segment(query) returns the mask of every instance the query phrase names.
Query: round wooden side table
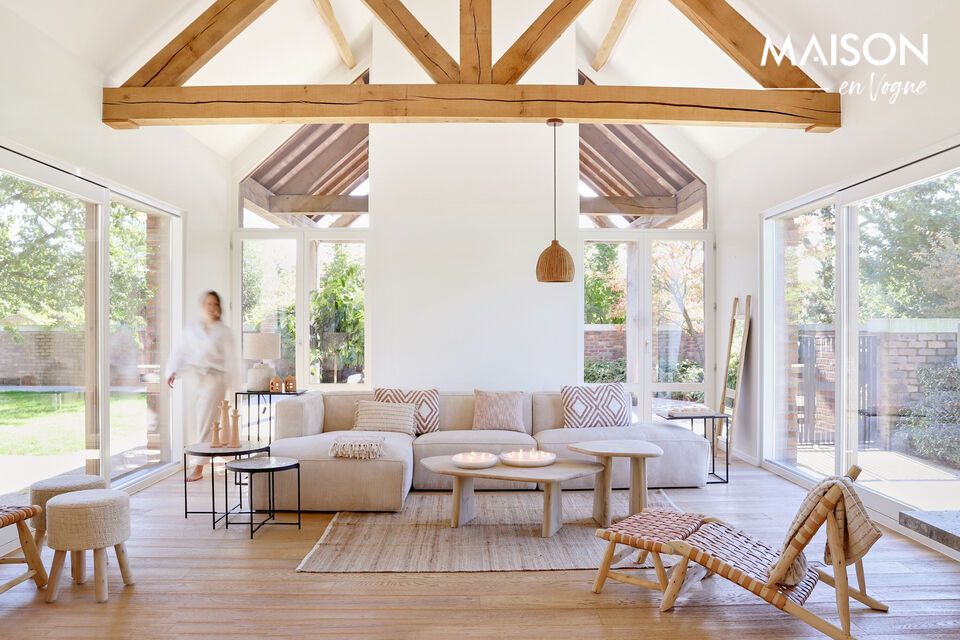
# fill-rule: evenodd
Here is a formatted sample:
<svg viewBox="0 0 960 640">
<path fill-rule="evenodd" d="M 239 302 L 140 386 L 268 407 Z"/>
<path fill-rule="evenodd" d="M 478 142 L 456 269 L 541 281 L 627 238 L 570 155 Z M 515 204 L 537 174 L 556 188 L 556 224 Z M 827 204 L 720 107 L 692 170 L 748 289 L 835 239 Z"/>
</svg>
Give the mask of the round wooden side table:
<svg viewBox="0 0 960 640">
<path fill-rule="evenodd" d="M 569 444 L 567 448 L 572 451 L 595 456 L 604 467 L 604 471 L 597 475 L 594 493 L 594 519 L 604 527 L 609 527 L 612 523 L 611 503 L 613 470 L 613 459 L 617 457 L 630 458 L 631 471 L 630 476 L 629 515 L 641 512 L 645 508 L 647 489 L 645 461 L 649 458 L 662 456 L 664 452 L 658 445 L 641 440 L 608 440 L 606 441 L 591 441 Z"/>
</svg>

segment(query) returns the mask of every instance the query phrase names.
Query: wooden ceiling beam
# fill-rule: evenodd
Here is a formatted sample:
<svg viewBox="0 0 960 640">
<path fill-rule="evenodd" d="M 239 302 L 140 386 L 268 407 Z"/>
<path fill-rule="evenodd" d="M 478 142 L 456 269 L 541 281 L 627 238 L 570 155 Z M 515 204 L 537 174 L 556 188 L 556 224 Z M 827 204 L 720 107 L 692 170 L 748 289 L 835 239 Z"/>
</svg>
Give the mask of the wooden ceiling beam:
<svg viewBox="0 0 960 640">
<path fill-rule="evenodd" d="M 278 195 L 291 194 L 336 193 L 322 186 L 332 177 L 337 175 L 345 158 L 354 152 L 357 148 L 367 146 L 369 137 L 367 125 L 341 125 L 333 135 L 324 140 L 323 146 L 316 149 L 314 153 L 304 159 L 277 181 L 274 190 Z"/>
<path fill-rule="evenodd" d="M 531 123 L 557 117 L 569 122 L 755 126 L 798 129 L 840 127 L 840 94 L 817 91 L 795 91 L 575 85 L 496 85 L 474 84 L 418 85 L 392 84 L 384 85 L 334 85 L 139 87 L 104 88 L 102 119 L 107 124 L 130 122 L 140 126 L 171 125 L 294 123 L 503 122 Z"/>
<path fill-rule="evenodd" d="M 368 196 L 330 195 L 275 195 L 268 198 L 269 211 L 273 213 L 308 215 L 348 213 L 362 213 L 368 211 Z"/>
<path fill-rule="evenodd" d="M 672 154 L 669 150 L 663 150 L 659 153 L 646 146 L 628 127 L 618 126 L 597 125 L 596 127 L 620 152 L 624 154 L 648 176 L 663 188 L 671 193 L 675 193 L 687 183 L 669 164 L 663 161 L 663 156 Z"/>
<path fill-rule="evenodd" d="M 724 0 L 670 0 L 670 2 L 754 79 L 763 87 L 783 89 L 819 89 L 818 85 L 802 70 L 786 58 L 781 65 L 771 58 L 766 66 L 761 64 L 767 38 Z"/>
<path fill-rule="evenodd" d="M 460 69 L 458 64 L 406 7 L 401 0 L 363 0 L 364 4 L 413 56 L 435 83 L 460 83 Z"/>
<path fill-rule="evenodd" d="M 356 65 L 356 60 L 333 9 L 330 0 L 314 0 L 317 9 L 328 30 L 339 55 L 345 66 L 349 69 L 353 69 Z"/>
<path fill-rule="evenodd" d="M 631 15 L 637 4 L 637 0 L 621 0 L 610 27 L 605 36 L 590 65 L 597 71 L 600 71 L 607 63 L 620 38 Z"/>
<path fill-rule="evenodd" d="M 630 186 L 630 193 L 636 195 L 672 195 L 676 192 L 676 188 L 672 188 L 669 183 L 651 175 L 630 151 L 609 138 L 602 125 L 583 125 L 580 132 L 581 136 L 581 145 L 587 145 L 594 149 L 605 165 L 617 170 Z"/>
<path fill-rule="evenodd" d="M 550 4 L 507 50 L 496 63 L 493 68 L 493 84 L 516 84 L 523 76 L 562 35 L 573 23 L 586 7 L 590 4 L 591 0 L 552 0 Z"/>
<path fill-rule="evenodd" d="M 270 200 L 273 196 L 272 192 L 255 180 L 248 177 L 239 184 L 239 193 L 241 210 L 248 209 L 268 221 L 280 227 L 316 228 L 316 225 L 308 218 L 298 218 L 281 214 L 277 214 L 270 210 Z"/>
<path fill-rule="evenodd" d="M 672 196 L 651 197 L 647 196 L 627 197 L 601 196 L 595 197 L 580 197 L 580 213 L 602 216 L 622 215 L 634 217 L 647 216 L 673 216 L 677 214 L 677 199 Z"/>
<path fill-rule="evenodd" d="M 130 87 L 181 86 L 248 26 L 274 4 L 277 0 L 217 0 L 123 84 Z"/>
<path fill-rule="evenodd" d="M 460 0 L 460 83 L 492 83 L 492 17 L 491 0 Z"/>
<path fill-rule="evenodd" d="M 599 195 L 625 196 L 630 197 L 637 195 L 636 191 L 621 182 L 622 176 L 616 175 L 616 171 L 607 165 L 604 159 L 598 155 L 596 151 L 587 145 L 581 144 L 580 155 L 580 161 L 581 173 L 590 176 L 593 188 Z"/>
</svg>

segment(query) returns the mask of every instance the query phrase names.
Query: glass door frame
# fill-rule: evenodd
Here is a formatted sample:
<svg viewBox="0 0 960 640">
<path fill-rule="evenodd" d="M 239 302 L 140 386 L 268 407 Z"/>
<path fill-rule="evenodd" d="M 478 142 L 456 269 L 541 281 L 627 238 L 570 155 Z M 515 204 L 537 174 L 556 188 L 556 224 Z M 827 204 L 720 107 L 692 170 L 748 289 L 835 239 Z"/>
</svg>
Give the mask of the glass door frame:
<svg viewBox="0 0 960 640">
<path fill-rule="evenodd" d="M 109 486 L 133 490 L 161 479 L 171 470 L 179 469 L 180 459 L 111 482 L 110 417 L 110 271 L 109 250 L 111 203 L 116 200 L 135 204 L 159 215 L 170 217 L 171 291 L 170 331 L 172 340 L 179 341 L 182 323 L 184 279 L 184 212 L 101 179 L 80 177 L 83 170 L 62 168 L 53 160 L 41 159 L 4 147 L 0 147 L 0 170 L 28 181 L 75 197 L 89 204 L 95 215 L 95 275 L 92 281 L 88 279 L 87 286 L 95 285 L 95 301 L 88 306 L 96 315 L 95 343 L 85 356 L 95 373 L 87 378 L 93 385 L 93 411 L 88 410 L 85 425 L 86 439 L 96 435 L 98 442 L 96 475 L 103 477 Z M 181 393 L 172 393 L 170 412 L 172 420 L 183 414 Z M 181 430 L 170 427 L 170 451 L 179 451 L 182 447 Z M 88 462 L 95 454 L 88 449 L 85 454 L 88 461 L 87 474 L 92 472 Z"/>
<path fill-rule="evenodd" d="M 310 288 L 312 284 L 307 280 L 307 250 L 311 241 L 332 242 L 360 242 L 369 248 L 367 228 L 328 228 L 307 230 L 285 229 L 240 229 L 233 232 L 231 246 L 232 278 L 232 291 L 229 316 L 242 339 L 241 297 L 242 275 L 242 242 L 250 240 L 287 239 L 296 241 L 296 271 L 295 312 L 296 316 L 295 371 L 298 389 L 319 389 L 346 388 L 357 390 L 372 388 L 369 374 L 371 370 L 370 343 L 370 318 L 365 316 L 364 337 L 364 362 L 365 380 L 362 384 L 330 383 L 312 383 L 309 376 L 309 323 L 308 319 Z M 369 283 L 365 276 L 365 300 L 369 290 Z M 242 353 L 242 344 L 238 344 L 238 354 Z M 241 379 L 240 384 L 246 385 Z"/>
<path fill-rule="evenodd" d="M 577 369 L 583 383 L 584 353 L 584 244 L 590 242 L 618 244 L 631 243 L 637 248 L 638 258 L 635 262 L 633 277 L 639 284 L 638 327 L 635 328 L 639 337 L 634 348 L 639 350 L 637 362 L 640 369 L 637 383 L 625 383 L 627 389 L 637 394 L 640 399 L 638 419 L 644 421 L 652 420 L 652 397 L 657 392 L 703 392 L 706 405 L 714 408 L 719 397 L 716 383 L 717 359 L 716 354 L 717 336 L 715 284 L 715 233 L 711 230 L 587 229 L 580 229 L 576 251 L 579 319 L 580 325 Z M 654 358 L 651 334 L 653 327 L 652 297 L 653 293 L 652 262 L 652 245 L 658 241 L 695 241 L 704 243 L 704 383 L 659 383 L 654 381 L 653 370 Z M 628 337 L 628 350 L 632 346 Z M 628 291 L 628 308 L 630 303 Z"/>
<path fill-rule="evenodd" d="M 859 449 L 858 415 L 859 357 L 859 224 L 856 204 L 960 169 L 960 148 L 952 148 L 915 160 L 895 169 L 844 188 L 824 189 L 764 213 L 762 234 L 761 305 L 760 342 L 762 346 L 761 367 L 761 414 L 763 426 L 758 433 L 762 467 L 806 487 L 811 487 L 819 479 L 799 469 L 788 466 L 773 460 L 776 423 L 776 387 L 779 373 L 775 361 L 776 311 L 776 287 L 779 279 L 768 275 L 779 273 L 782 260 L 777 243 L 776 219 L 832 203 L 836 212 L 836 322 L 838 353 L 835 389 L 836 409 L 834 473 L 840 475 L 857 462 Z M 857 485 L 858 492 L 865 505 L 879 515 L 881 522 L 902 531 L 898 523 L 898 512 L 912 507 L 879 492 L 866 485 Z"/>
</svg>

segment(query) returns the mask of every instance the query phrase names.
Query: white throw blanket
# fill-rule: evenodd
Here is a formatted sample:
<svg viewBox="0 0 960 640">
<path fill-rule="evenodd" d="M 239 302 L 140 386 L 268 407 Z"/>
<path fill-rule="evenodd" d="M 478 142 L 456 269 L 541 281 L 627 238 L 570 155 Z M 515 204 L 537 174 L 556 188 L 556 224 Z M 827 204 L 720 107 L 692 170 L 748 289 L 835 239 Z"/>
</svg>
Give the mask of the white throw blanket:
<svg viewBox="0 0 960 640">
<path fill-rule="evenodd" d="M 788 531 L 784 546 L 784 550 L 788 547 L 791 541 L 822 498 L 833 486 L 839 484 L 844 495 L 837 503 L 833 511 L 838 527 L 841 541 L 843 545 L 846 565 L 850 565 L 861 559 L 883 534 L 869 517 L 865 508 L 856 492 L 850 479 L 845 477 L 831 477 L 823 480 L 809 492 L 797 513 Z M 807 559 L 802 551 L 793 563 L 780 583 L 789 586 L 799 584 L 807 572 Z M 824 554 L 824 562 L 828 565 L 832 563 L 829 545 L 827 545 Z"/>
<path fill-rule="evenodd" d="M 385 439 L 383 436 L 349 435 L 339 436 L 332 444 L 329 453 L 334 457 L 366 460 L 379 458 L 383 456 Z"/>
</svg>

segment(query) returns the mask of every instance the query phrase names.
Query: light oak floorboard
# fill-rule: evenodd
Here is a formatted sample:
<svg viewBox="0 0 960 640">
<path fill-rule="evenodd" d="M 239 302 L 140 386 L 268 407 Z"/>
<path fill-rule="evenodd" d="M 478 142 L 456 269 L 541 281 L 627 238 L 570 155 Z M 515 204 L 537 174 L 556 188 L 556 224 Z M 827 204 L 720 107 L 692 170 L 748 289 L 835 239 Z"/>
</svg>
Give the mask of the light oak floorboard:
<svg viewBox="0 0 960 640">
<path fill-rule="evenodd" d="M 116 561 L 107 565 L 109 602 L 96 605 L 94 580 L 80 586 L 63 579 L 58 603 L 47 605 L 32 582 L 21 584 L 0 597 L 0 626 L 4 638 L 207 638 L 229 634 L 230 638 L 445 638 L 561 638 L 596 639 L 624 637 L 664 640 L 679 638 L 758 640 L 762 638 L 823 639 L 820 634 L 715 575 L 680 598 L 671 612 L 659 613 L 660 596 L 657 592 L 607 580 L 601 594 L 591 593 L 595 571 L 434 574 L 297 574 L 294 568 L 318 540 L 332 514 L 305 514 L 302 532 L 293 527 L 263 527 L 251 542 L 246 527 L 211 530 L 207 516 L 182 517 L 182 482 L 177 475 L 132 497 L 132 536 L 125 546 L 136 585 L 124 587 Z M 889 531 L 864 561 L 869 594 L 891 605 L 886 615 L 851 602 L 851 630 L 859 640 L 931 639 L 955 638 L 960 624 L 960 565 Z M 760 469 L 735 463 L 730 484 L 667 492 L 681 508 L 715 515 L 779 546 L 804 490 Z M 820 585 L 809 601 L 810 610 L 836 622 L 834 590 Z M 203 509 L 210 492 L 206 481 L 190 486 L 192 505 Z M 822 531 L 809 547 L 811 559 L 818 559 L 826 539 Z M 0 565 L 0 583 L 23 567 Z M 42 558 L 49 569 L 53 553 L 45 547 Z M 652 568 L 635 574 L 655 581 Z"/>
</svg>

